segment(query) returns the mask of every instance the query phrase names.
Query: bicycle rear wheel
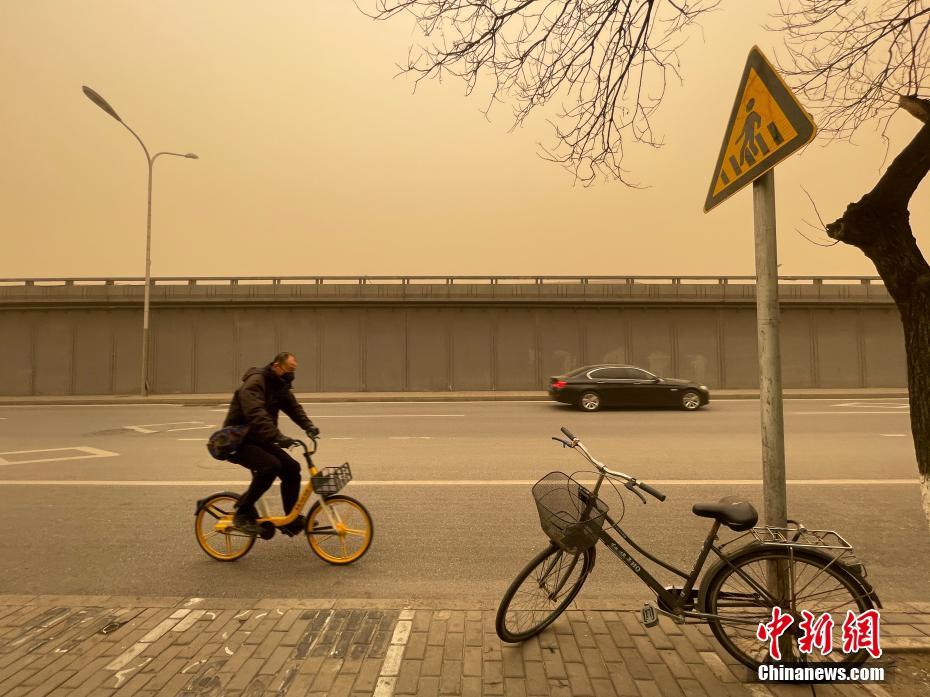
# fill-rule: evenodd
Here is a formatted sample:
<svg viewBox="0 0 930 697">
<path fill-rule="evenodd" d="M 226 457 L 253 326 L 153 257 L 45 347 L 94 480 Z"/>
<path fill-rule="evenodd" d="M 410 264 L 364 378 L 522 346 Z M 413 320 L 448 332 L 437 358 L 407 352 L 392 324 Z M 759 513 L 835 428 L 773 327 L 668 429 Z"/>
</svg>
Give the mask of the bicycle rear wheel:
<svg viewBox="0 0 930 697">
<path fill-rule="evenodd" d="M 240 495 L 232 492 L 220 492 L 206 498 L 196 512 L 194 525 L 197 542 L 206 554 L 219 561 L 234 561 L 246 555 L 255 543 L 255 536 L 243 533 L 230 525 L 235 511 L 235 505 Z M 216 524 L 223 521 L 228 523 L 219 531 Z"/>
<path fill-rule="evenodd" d="M 541 632 L 561 614 L 579 592 L 594 564 L 595 548 L 590 548 L 579 554 L 568 553 L 552 543 L 530 561 L 514 580 L 503 596 L 496 617 L 496 629 L 498 637 L 503 641 L 512 643 L 521 642 Z"/>
<path fill-rule="evenodd" d="M 723 647 L 740 662 L 754 670 L 761 664 L 770 662 L 768 642 L 759 640 L 756 634 L 759 624 L 772 620 L 772 609 L 775 605 L 794 618 L 782 648 L 782 662 L 831 662 L 844 665 L 859 665 L 869 656 L 865 649 L 849 654 L 842 653 L 842 627 L 848 610 L 858 613 L 875 607 L 870 592 L 840 563 L 825 555 L 802 549 L 759 547 L 723 561 L 709 571 L 702 589 L 702 605 L 707 613 L 718 616 L 709 621 L 710 628 Z M 826 656 L 800 653 L 797 640 L 800 635 L 801 610 L 809 610 L 816 618 L 825 613 L 833 620 L 832 637 L 833 651 Z M 769 590 L 772 576 L 779 564 L 787 570 L 787 596 L 778 599 Z"/>
</svg>

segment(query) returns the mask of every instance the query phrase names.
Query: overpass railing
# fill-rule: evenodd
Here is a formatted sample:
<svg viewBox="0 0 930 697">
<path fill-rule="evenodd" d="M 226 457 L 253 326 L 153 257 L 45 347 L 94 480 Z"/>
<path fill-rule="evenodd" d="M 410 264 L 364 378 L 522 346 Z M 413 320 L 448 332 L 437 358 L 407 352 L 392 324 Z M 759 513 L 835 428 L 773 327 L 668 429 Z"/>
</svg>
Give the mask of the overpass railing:
<svg viewBox="0 0 930 697">
<path fill-rule="evenodd" d="M 728 285 L 733 284 L 750 285 L 756 282 L 755 276 L 741 275 L 720 276 L 716 275 L 671 276 L 665 275 L 608 276 L 600 275 L 506 275 L 502 276 L 448 275 L 429 276 L 419 275 L 390 276 L 374 275 L 345 276 L 332 275 L 328 276 L 216 276 L 194 277 L 158 277 L 149 279 L 153 286 L 183 285 L 191 286 L 206 285 L 234 286 L 241 285 L 356 284 L 360 285 L 377 284 L 393 285 L 436 284 L 454 285 L 459 284 L 555 284 L 559 283 L 590 284 L 641 284 L 674 285 L 707 284 Z M 69 278 L 0 278 L 0 285 L 13 287 L 46 286 L 144 285 L 145 277 L 73 277 Z M 818 286 L 826 284 L 840 284 L 883 285 L 878 276 L 825 275 L 821 276 L 779 276 L 779 283 Z"/>
</svg>

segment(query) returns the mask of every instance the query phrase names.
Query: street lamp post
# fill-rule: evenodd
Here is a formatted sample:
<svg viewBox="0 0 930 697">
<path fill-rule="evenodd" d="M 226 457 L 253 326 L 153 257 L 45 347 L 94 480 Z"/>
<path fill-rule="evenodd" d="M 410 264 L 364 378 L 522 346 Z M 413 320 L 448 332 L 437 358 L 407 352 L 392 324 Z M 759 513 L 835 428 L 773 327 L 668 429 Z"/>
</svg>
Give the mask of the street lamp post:
<svg viewBox="0 0 930 697">
<path fill-rule="evenodd" d="M 181 153 L 162 151 L 151 155 L 139 135 L 129 127 L 103 97 L 87 86 L 82 86 L 83 92 L 90 100 L 124 126 L 138 140 L 146 156 L 148 168 L 148 187 L 146 239 L 145 278 L 143 313 L 143 329 L 141 359 L 141 396 L 148 396 L 148 371 L 149 317 L 151 276 L 151 236 L 152 190 L 153 170 L 156 159 L 162 155 L 168 155 L 193 159 L 199 159 L 195 153 Z"/>
</svg>

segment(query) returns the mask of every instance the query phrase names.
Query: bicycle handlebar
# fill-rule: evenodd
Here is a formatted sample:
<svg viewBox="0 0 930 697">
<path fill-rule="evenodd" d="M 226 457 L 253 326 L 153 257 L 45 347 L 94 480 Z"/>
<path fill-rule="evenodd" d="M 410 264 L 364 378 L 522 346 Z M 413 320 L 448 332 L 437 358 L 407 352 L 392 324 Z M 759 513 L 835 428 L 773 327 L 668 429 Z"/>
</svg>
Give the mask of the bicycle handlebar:
<svg viewBox="0 0 930 697">
<path fill-rule="evenodd" d="M 639 488 L 660 501 L 666 501 L 666 495 L 653 487 L 640 481 L 633 477 L 624 473 L 612 470 L 594 458 L 576 436 L 565 427 L 561 427 L 561 432 L 571 439 L 571 442 L 552 436 L 552 440 L 559 442 L 564 447 L 577 448 L 582 454 L 587 459 L 603 474 L 624 480 L 624 486 L 639 497 L 646 504 L 645 498 L 635 488 Z"/>
<path fill-rule="evenodd" d="M 313 445 L 313 449 L 311 450 L 308 448 L 305 442 L 299 439 L 294 439 L 295 443 L 303 447 L 304 451 L 306 455 L 311 455 L 315 454 L 318 445 L 317 443 L 317 439 L 311 437 L 311 441 Z"/>
<path fill-rule="evenodd" d="M 665 494 L 648 485 L 638 481 L 637 486 L 647 493 L 648 493 L 660 501 L 663 501 L 667 498 Z"/>
</svg>

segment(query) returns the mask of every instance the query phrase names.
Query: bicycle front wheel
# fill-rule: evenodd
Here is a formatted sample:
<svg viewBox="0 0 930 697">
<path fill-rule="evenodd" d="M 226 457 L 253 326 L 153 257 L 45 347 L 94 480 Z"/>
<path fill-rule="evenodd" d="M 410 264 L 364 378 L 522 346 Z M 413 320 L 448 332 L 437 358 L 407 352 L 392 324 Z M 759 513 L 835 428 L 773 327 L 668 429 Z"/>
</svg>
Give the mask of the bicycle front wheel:
<svg viewBox="0 0 930 697">
<path fill-rule="evenodd" d="M 357 561 L 369 550 L 372 541 L 374 528 L 372 519 L 366 508 L 358 501 L 353 498 L 342 495 L 333 495 L 315 503 L 307 517 L 306 532 L 311 549 L 319 557 L 328 563 L 336 565 L 345 565 Z"/>
<path fill-rule="evenodd" d="M 498 637 L 503 641 L 512 643 L 521 642 L 541 632 L 561 614 L 579 592 L 594 564 L 595 548 L 590 548 L 579 554 L 571 554 L 552 544 L 527 564 L 510 585 L 501 601 L 496 618 L 496 629 Z"/>
<path fill-rule="evenodd" d="M 244 533 L 231 526 L 236 504 L 240 495 L 232 492 L 221 492 L 208 497 L 198 509 L 195 516 L 195 534 L 198 544 L 205 553 L 218 561 L 234 561 L 246 555 L 255 543 L 255 536 Z M 217 524 L 221 522 L 228 523 L 218 531 Z"/>
<path fill-rule="evenodd" d="M 768 641 L 761 641 L 756 635 L 759 625 L 771 621 L 773 607 L 777 606 L 795 619 L 786 635 L 790 638 L 782 644 L 782 662 L 804 662 L 812 660 L 851 665 L 861 664 L 869 655 L 865 649 L 849 654 L 842 653 L 842 627 L 848 610 L 858 613 L 874 607 L 870 593 L 843 565 L 826 555 L 802 549 L 785 549 L 761 547 L 721 562 L 708 572 L 702 604 L 706 612 L 717 617 L 709 621 L 711 630 L 724 648 L 739 661 L 754 670 L 761 664 L 770 662 Z M 802 620 L 801 610 L 807 610 L 817 617 L 827 613 L 833 622 L 832 633 L 832 652 L 824 657 L 819 650 L 810 655 L 800 653 L 797 639 L 802 635 L 799 625 Z M 773 590 L 773 576 L 779 566 L 786 571 L 785 595 L 779 598 Z"/>
</svg>

